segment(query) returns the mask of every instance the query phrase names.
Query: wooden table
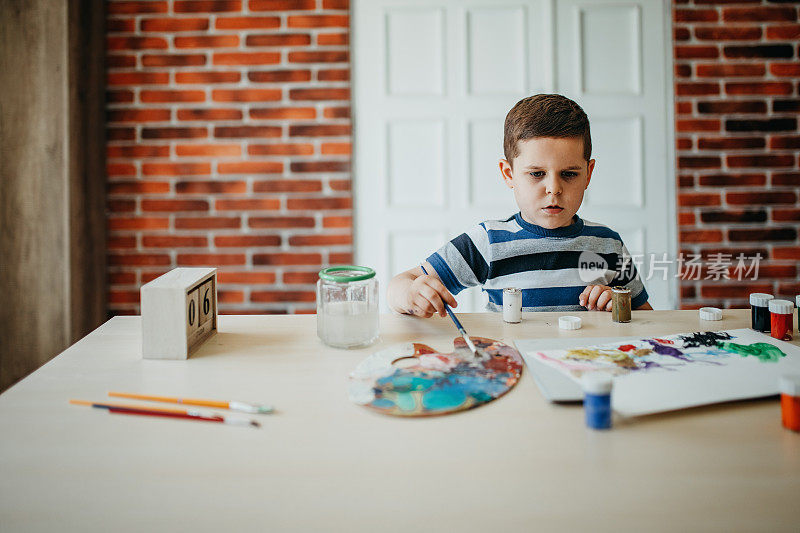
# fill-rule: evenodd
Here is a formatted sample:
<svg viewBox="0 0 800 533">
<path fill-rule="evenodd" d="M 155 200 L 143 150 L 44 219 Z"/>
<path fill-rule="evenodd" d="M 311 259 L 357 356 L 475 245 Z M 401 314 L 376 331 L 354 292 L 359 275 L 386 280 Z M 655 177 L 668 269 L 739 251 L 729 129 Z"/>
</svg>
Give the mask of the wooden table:
<svg viewBox="0 0 800 533">
<path fill-rule="evenodd" d="M 507 396 L 478 409 L 444 417 L 405 419 L 382 416 L 350 403 L 346 394 L 347 374 L 370 352 L 393 343 L 418 339 L 439 348 L 450 348 L 455 331 L 449 319 L 381 316 L 382 339 L 369 349 L 346 351 L 324 347 L 315 336 L 315 316 L 220 316 L 218 333 L 187 361 L 141 360 L 140 317 L 116 317 L 0 396 L 0 531 L 484 531 L 539 530 L 800 531 L 800 435 L 783 429 L 776 399 L 740 402 L 617 421 L 612 431 L 596 432 L 585 429 L 582 407 L 546 403 L 528 372 Z M 505 324 L 498 314 L 461 315 L 469 333 L 509 341 L 520 337 L 654 335 L 709 329 L 730 329 L 748 326 L 748 311 L 726 311 L 723 322 L 700 324 L 696 311 L 634 311 L 631 324 L 612 324 L 609 313 L 581 312 L 584 328 L 570 333 L 556 328 L 558 313 L 525 314 L 522 324 Z M 67 403 L 70 398 L 103 401 L 111 390 L 274 403 L 279 413 L 261 417 L 262 429 L 145 417 L 125 417 Z"/>
</svg>

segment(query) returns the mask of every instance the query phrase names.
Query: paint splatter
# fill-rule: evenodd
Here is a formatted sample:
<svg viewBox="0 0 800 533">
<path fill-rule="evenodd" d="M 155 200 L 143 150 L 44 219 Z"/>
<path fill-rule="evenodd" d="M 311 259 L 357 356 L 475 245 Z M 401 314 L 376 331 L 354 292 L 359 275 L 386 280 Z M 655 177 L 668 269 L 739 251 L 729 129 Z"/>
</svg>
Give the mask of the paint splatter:
<svg viewBox="0 0 800 533">
<path fill-rule="evenodd" d="M 747 345 L 739 344 L 731 342 L 720 342 L 717 346 L 725 351 L 737 354 L 743 357 L 754 356 L 762 362 L 775 362 L 779 361 L 781 357 L 786 357 L 785 353 L 777 347 L 768 343 L 754 343 Z"/>
<path fill-rule="evenodd" d="M 633 360 L 626 352 L 614 349 L 588 349 L 583 348 L 579 349 L 574 349 L 567 352 L 566 358 L 579 361 L 584 360 L 594 360 L 596 359 L 607 360 L 615 364 L 621 368 L 632 369 L 636 369 L 637 365 Z"/>
<path fill-rule="evenodd" d="M 724 340 L 729 340 L 733 338 L 728 332 L 719 332 L 707 331 L 705 332 L 696 332 L 689 335 L 680 335 L 679 337 L 683 344 L 683 348 L 702 347 L 712 347 L 717 346 L 718 342 Z"/>
<path fill-rule="evenodd" d="M 660 355 L 664 355 L 674 357 L 681 360 L 689 362 L 691 360 L 683 354 L 683 352 L 678 349 L 671 346 L 667 346 L 660 343 L 653 339 L 645 339 L 646 342 L 652 345 L 654 352 Z"/>
</svg>

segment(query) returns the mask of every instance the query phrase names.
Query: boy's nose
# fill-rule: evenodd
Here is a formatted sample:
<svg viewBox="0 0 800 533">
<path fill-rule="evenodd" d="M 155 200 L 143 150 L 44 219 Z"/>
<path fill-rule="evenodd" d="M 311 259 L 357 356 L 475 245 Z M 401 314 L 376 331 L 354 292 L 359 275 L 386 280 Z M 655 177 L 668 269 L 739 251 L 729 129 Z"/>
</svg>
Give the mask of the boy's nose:
<svg viewBox="0 0 800 533">
<path fill-rule="evenodd" d="M 560 181 L 554 177 L 546 179 L 545 183 L 546 193 L 548 194 L 557 195 L 561 194 L 562 190 Z"/>
</svg>

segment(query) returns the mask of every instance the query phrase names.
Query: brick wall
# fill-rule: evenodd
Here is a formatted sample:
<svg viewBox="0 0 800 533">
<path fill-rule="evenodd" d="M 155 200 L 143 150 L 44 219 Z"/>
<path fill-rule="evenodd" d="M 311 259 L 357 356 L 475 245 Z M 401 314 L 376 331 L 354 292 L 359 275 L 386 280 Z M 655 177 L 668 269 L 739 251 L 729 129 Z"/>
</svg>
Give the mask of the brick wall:
<svg viewBox="0 0 800 533">
<path fill-rule="evenodd" d="M 351 133 L 349 67 L 349 16 L 347 0 L 113 1 L 107 2 L 107 146 L 110 314 L 138 313 L 139 285 L 177 266 L 218 266 L 220 311 L 230 313 L 264 313 L 307 312 L 314 309 L 314 285 L 320 267 L 352 262 Z"/>
<path fill-rule="evenodd" d="M 760 263 L 758 281 L 738 280 L 732 271 L 730 281 L 704 270 L 700 280 L 690 279 L 681 282 L 681 301 L 684 308 L 712 305 L 732 307 L 746 306 L 749 292 L 760 291 L 791 298 L 800 293 L 798 223 L 800 219 L 800 176 L 798 114 L 800 110 L 800 23 L 798 19 L 799 2 L 781 2 L 705 0 L 674 0 L 675 101 L 678 184 L 679 247 L 686 257 L 700 253 L 707 268 L 710 262 L 726 263 L 727 257 L 715 254 L 731 254 L 734 268 L 738 254 L 760 254 L 767 259 Z"/>
</svg>

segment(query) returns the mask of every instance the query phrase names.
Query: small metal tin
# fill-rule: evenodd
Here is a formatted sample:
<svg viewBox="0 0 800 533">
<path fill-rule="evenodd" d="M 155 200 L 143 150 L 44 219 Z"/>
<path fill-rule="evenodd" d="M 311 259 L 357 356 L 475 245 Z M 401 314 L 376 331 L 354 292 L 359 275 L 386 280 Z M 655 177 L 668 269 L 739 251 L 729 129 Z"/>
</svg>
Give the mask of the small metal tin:
<svg viewBox="0 0 800 533">
<path fill-rule="evenodd" d="M 612 287 L 612 321 L 620 323 L 626 323 L 631 321 L 631 290 L 624 287 Z"/>
<path fill-rule="evenodd" d="M 510 323 L 517 323 L 521 322 L 522 292 L 519 288 L 505 288 L 503 291 L 503 321 Z"/>
</svg>

